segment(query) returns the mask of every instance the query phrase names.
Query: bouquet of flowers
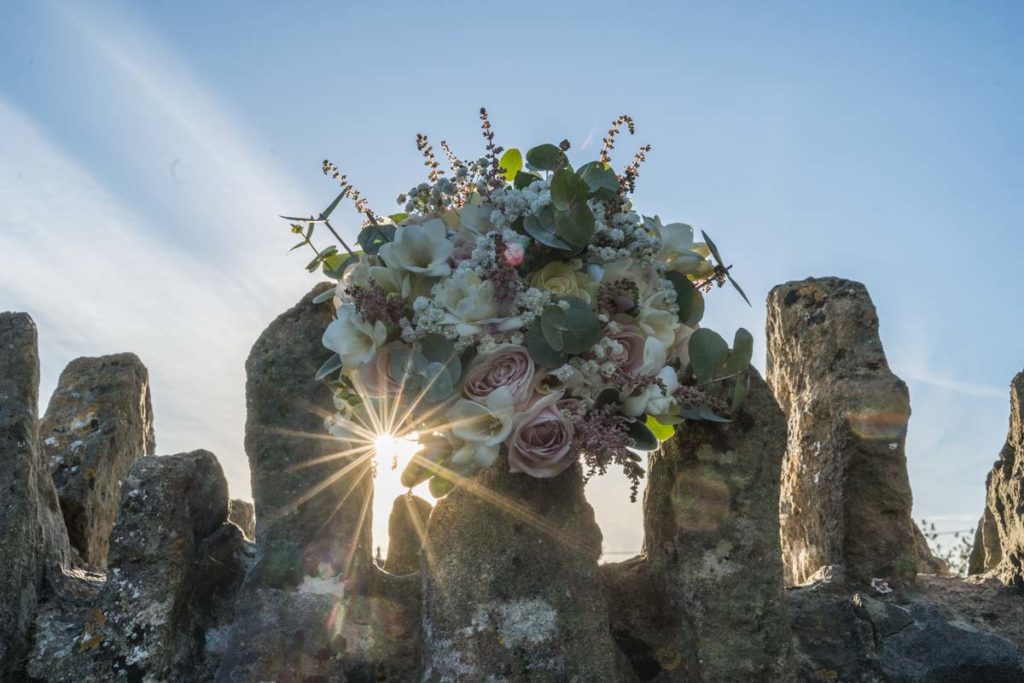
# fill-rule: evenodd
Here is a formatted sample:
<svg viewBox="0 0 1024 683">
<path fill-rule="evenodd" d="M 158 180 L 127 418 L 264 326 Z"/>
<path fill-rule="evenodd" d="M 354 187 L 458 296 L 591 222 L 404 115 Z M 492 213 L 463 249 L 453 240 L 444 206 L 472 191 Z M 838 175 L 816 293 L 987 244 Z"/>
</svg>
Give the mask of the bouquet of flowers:
<svg viewBox="0 0 1024 683">
<path fill-rule="evenodd" d="M 410 487 L 429 479 L 432 494 L 443 496 L 462 478 L 500 462 L 513 471 L 540 478 L 553 477 L 581 461 L 588 475 L 621 465 L 636 490 L 643 473 L 639 451 L 652 451 L 684 420 L 727 421 L 746 393 L 753 338 L 745 329 L 736 333 L 732 350 L 720 335 L 700 326 L 707 292 L 730 281 L 746 300 L 708 235 L 696 242 L 692 226 L 637 214 L 630 199 L 649 146 L 644 146 L 620 173 L 612 167 L 610 155 L 623 125 L 633 134 L 633 121 L 626 115 L 613 122 L 597 159 L 574 168 L 568 157 L 569 143 L 539 145 L 525 152 L 498 147 L 485 109 L 480 112 L 487 153 L 472 162 L 459 159 L 442 143 L 451 170 L 443 170 L 426 136 L 416 136 L 428 170 L 427 180 L 397 197 L 404 210 L 386 217 L 375 213 L 336 166 L 325 160 L 324 173 L 341 183 L 341 193 L 320 216 L 291 219 L 292 229 L 317 255 L 308 266 L 338 280 L 319 300 L 333 299 L 337 315 L 324 332 L 323 344 L 334 353 L 317 375 L 332 382 L 338 414 L 327 420 L 330 433 L 350 443 L 371 445 L 378 436 L 415 434 L 423 448 L 401 476 Z M 349 246 L 329 222 L 333 211 L 347 196 L 364 219 L 356 244 Z M 313 231 L 319 224 L 327 227 L 339 243 L 320 250 L 312 244 Z"/>
</svg>

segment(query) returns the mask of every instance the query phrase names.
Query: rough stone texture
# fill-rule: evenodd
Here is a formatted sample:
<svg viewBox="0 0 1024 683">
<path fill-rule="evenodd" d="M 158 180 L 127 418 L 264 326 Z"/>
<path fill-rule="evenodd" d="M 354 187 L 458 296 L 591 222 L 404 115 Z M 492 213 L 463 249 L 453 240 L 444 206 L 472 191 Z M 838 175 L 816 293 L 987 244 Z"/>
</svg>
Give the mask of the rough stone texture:
<svg viewBox="0 0 1024 683">
<path fill-rule="evenodd" d="M 40 426 L 40 434 L 60 501 L 71 544 L 85 562 L 100 568 L 106 567 L 109 536 L 115 521 L 122 483 L 132 465 L 141 458 L 155 453 L 155 443 L 148 371 L 135 354 L 123 353 L 98 357 L 83 357 L 73 360 L 63 371 Z"/>
<path fill-rule="evenodd" d="M 1011 406 L 1009 427 L 1007 439 L 986 481 L 986 509 L 982 519 L 980 545 L 984 550 L 984 560 L 975 563 L 975 569 L 991 569 L 997 578 L 1004 583 L 1024 590 L 1024 372 L 1017 374 L 1011 383 Z"/>
<path fill-rule="evenodd" d="M 0 680 L 6 680 L 21 668 L 29 646 L 28 637 L 38 605 L 52 580 L 68 560 L 69 548 L 56 494 L 40 448 L 38 437 L 38 397 L 39 369 L 36 325 L 25 313 L 0 313 Z"/>
<path fill-rule="evenodd" d="M 345 681 L 415 681 L 419 657 L 419 609 L 407 607 L 405 600 L 313 592 L 316 586 L 298 592 L 258 588 L 239 601 L 239 611 L 228 649 L 216 679 L 220 682 L 293 681 L 340 682 Z"/>
<path fill-rule="evenodd" d="M 333 317 L 330 303 L 312 304 L 312 299 L 330 285 L 321 282 L 294 307 L 277 318 L 259 337 L 247 359 L 247 415 L 245 445 L 249 460 L 256 513 L 256 536 L 261 576 L 264 587 L 294 589 L 308 576 L 358 584 L 371 565 L 370 518 L 372 479 L 369 460 L 355 463 L 349 457 L 337 457 L 343 446 L 327 437 L 323 419 L 334 411 L 331 393 L 326 383 L 315 381 L 316 372 L 330 354 L 321 344 L 322 333 Z"/>
<path fill-rule="evenodd" d="M 330 353 L 320 345 L 323 332 L 333 315 L 329 304 L 312 304 L 312 299 L 330 285 L 319 284 L 294 307 L 273 321 L 255 344 L 247 362 L 247 400 L 246 447 L 251 469 L 256 518 L 256 563 L 249 572 L 238 603 L 240 613 L 227 635 L 226 652 L 217 674 L 217 681 L 276 680 L 280 681 L 415 680 L 420 658 L 418 580 L 398 580 L 373 566 L 370 551 L 372 479 L 369 461 L 337 456 L 343 447 L 325 434 L 324 417 L 335 411 L 328 386 L 314 380 L 317 370 Z"/>
<path fill-rule="evenodd" d="M 907 386 L 890 371 L 879 337 L 877 313 L 863 284 L 833 277 L 786 283 L 773 289 L 767 300 L 768 381 L 788 420 L 788 447 L 783 467 L 781 504 L 782 548 L 788 583 L 803 583 L 823 565 L 846 564 L 851 577 L 863 581 L 875 577 L 908 576 L 916 571 L 919 550 L 911 514 L 912 500 L 904 449 L 910 407 Z"/>
<path fill-rule="evenodd" d="M 246 538 L 251 540 L 255 538 L 255 517 L 254 506 L 252 502 L 236 499 L 232 499 L 229 504 L 229 513 L 228 520 L 240 528 Z"/>
<path fill-rule="evenodd" d="M 616 649 L 610 634 L 606 603 L 596 564 L 601 551 L 601 534 L 585 496 L 580 472 L 573 468 L 552 479 L 537 479 L 510 473 L 503 459 L 437 503 L 428 522 L 428 545 L 421 554 L 423 582 L 424 681 L 484 680 L 521 681 L 615 681 Z"/>
<path fill-rule="evenodd" d="M 986 506 L 978 525 L 975 536 L 968 566 L 968 574 L 972 575 L 981 574 L 998 566 L 1002 558 L 998 527 L 997 527 L 993 511 Z M 986 491 L 988 491 L 992 480 L 992 473 L 989 473 L 986 483 Z"/>
<path fill-rule="evenodd" d="M 427 521 L 431 512 L 432 505 L 424 499 L 410 493 L 397 496 L 392 507 L 388 527 L 389 541 L 387 558 L 384 565 L 385 571 L 398 575 L 414 573 L 419 567 L 419 555 L 426 532 Z"/>
<path fill-rule="evenodd" d="M 839 581 L 821 580 L 788 591 L 789 612 L 798 656 L 800 680 L 808 682 L 967 683 L 1008 683 L 1024 680 L 1024 663 L 1022 645 L 1024 605 L 996 582 L 974 583 L 953 578 L 921 576 L 916 584 L 894 591 L 887 585 L 860 591 Z"/>
<path fill-rule="evenodd" d="M 683 659 L 694 674 L 666 675 L 667 679 L 711 681 L 758 680 L 785 681 L 793 678 L 791 640 L 785 608 L 778 529 L 779 472 L 786 442 L 786 422 L 763 379 L 751 368 L 751 389 L 742 408 L 731 424 L 691 423 L 650 458 L 648 487 L 644 500 L 645 550 L 650 566 L 649 572 L 672 619 L 650 648 L 667 664 Z"/>
</svg>

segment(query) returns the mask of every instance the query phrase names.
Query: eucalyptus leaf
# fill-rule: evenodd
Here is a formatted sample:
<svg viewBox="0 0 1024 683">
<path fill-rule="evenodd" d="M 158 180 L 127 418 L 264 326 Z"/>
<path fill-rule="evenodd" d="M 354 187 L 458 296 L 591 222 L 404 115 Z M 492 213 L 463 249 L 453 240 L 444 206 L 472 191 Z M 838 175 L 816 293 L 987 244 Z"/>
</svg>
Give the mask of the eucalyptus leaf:
<svg viewBox="0 0 1024 683">
<path fill-rule="evenodd" d="M 341 369 L 343 364 L 339 355 L 335 353 L 326 361 L 322 365 L 318 370 L 315 376 L 315 381 L 320 381 Z M 333 290 L 329 290 L 333 295 Z"/>
<path fill-rule="evenodd" d="M 700 322 L 704 313 L 704 299 L 701 293 L 686 276 L 674 271 L 669 271 L 666 276 L 673 285 L 676 293 L 679 310 L 679 320 L 687 326 L 694 327 Z"/>
<path fill-rule="evenodd" d="M 721 255 L 717 247 L 705 231 L 701 230 L 701 234 L 711 253 L 718 264 L 719 265 L 724 265 Z"/>
<path fill-rule="evenodd" d="M 298 243 L 289 249 L 289 252 L 300 248 L 306 245 L 307 244 L 306 240 Z"/>
<path fill-rule="evenodd" d="M 442 363 L 430 363 L 421 375 L 427 380 L 426 389 L 423 393 L 423 401 L 433 404 L 439 403 L 449 398 L 455 393 L 456 385 L 446 365 Z"/>
<path fill-rule="evenodd" d="M 553 349 L 544 336 L 540 323 L 534 323 L 526 333 L 526 344 L 528 352 L 535 363 L 547 368 L 556 368 L 564 365 L 569 355 L 562 351 L 557 351 Z"/>
<path fill-rule="evenodd" d="M 574 204 L 571 209 L 556 211 L 554 216 L 557 236 L 577 251 L 588 244 L 593 236 L 595 229 L 595 220 L 592 212 L 588 205 L 584 203 Z"/>
<path fill-rule="evenodd" d="M 587 303 L 576 297 L 563 297 L 559 303 L 568 303 L 568 308 L 563 309 L 559 304 L 550 304 L 543 309 L 541 316 L 541 327 L 544 337 L 554 350 L 574 354 L 580 354 L 589 350 L 599 339 L 602 327 L 600 322 Z"/>
<path fill-rule="evenodd" d="M 539 170 L 549 171 L 553 171 L 564 163 L 565 159 L 565 155 L 557 146 L 550 144 L 543 144 L 529 150 L 526 155 L 527 162 L 533 167 Z"/>
<path fill-rule="evenodd" d="M 408 488 L 413 488 L 441 471 L 441 463 L 448 454 L 442 449 L 424 448 L 412 458 L 401 474 L 400 478 L 402 485 Z"/>
<path fill-rule="evenodd" d="M 659 441 L 653 432 L 641 421 L 638 418 L 629 424 L 627 431 L 633 442 L 630 446 L 637 450 L 650 452 L 658 449 L 659 445 Z"/>
<path fill-rule="evenodd" d="M 743 328 L 739 328 L 735 334 L 732 351 L 726 366 L 726 370 L 727 374 L 734 374 L 739 373 L 745 370 L 749 367 L 753 354 L 753 347 L 754 339 L 751 333 Z"/>
<path fill-rule="evenodd" d="M 722 337 L 712 330 L 704 327 L 695 331 L 691 336 L 688 343 L 690 365 L 698 381 L 703 382 L 710 381 L 718 370 L 722 368 L 728 356 L 728 345 Z"/>
<path fill-rule="evenodd" d="M 398 225 L 408 218 L 409 214 L 405 212 L 400 212 L 392 214 L 387 217 L 394 223 Z"/>
<path fill-rule="evenodd" d="M 544 245 L 556 249 L 569 251 L 574 248 L 562 239 L 555 233 L 554 218 L 552 213 L 550 227 L 545 224 L 542 217 L 534 216 L 527 216 L 523 222 L 523 227 L 529 236 Z M 549 206 L 544 209 L 552 208 Z"/>
<path fill-rule="evenodd" d="M 441 498 L 445 496 L 454 489 L 454 484 L 449 480 L 439 474 L 430 479 L 429 488 L 431 495 L 437 498 Z"/>
<path fill-rule="evenodd" d="M 517 175 L 523 169 L 523 158 L 519 149 L 511 148 L 506 151 L 501 157 L 499 161 L 499 166 L 503 173 L 504 179 L 508 182 L 513 182 Z"/>
<path fill-rule="evenodd" d="M 516 189 L 523 189 L 536 181 L 541 180 L 540 176 L 532 173 L 524 172 L 521 171 L 516 173 L 513 184 Z"/>
<path fill-rule="evenodd" d="M 335 253 L 330 255 L 323 259 L 322 268 L 324 275 L 337 280 L 341 279 L 348 267 L 356 263 L 357 259 L 353 257 Z"/>
<path fill-rule="evenodd" d="M 568 210 L 578 204 L 585 203 L 589 194 L 589 188 L 586 182 L 570 169 L 561 169 L 555 173 L 551 181 L 550 194 L 552 203 L 556 209 Z"/>
<path fill-rule="evenodd" d="M 313 304 L 319 304 L 330 300 L 334 298 L 336 292 L 334 287 L 331 287 L 318 294 L 312 301 Z"/>
<path fill-rule="evenodd" d="M 328 219 L 340 202 L 349 192 L 349 188 L 347 187 L 341 191 L 341 192 L 321 214 L 320 216 L 320 220 L 324 220 Z"/>
<path fill-rule="evenodd" d="M 365 253 L 371 255 L 376 255 L 382 245 L 394 239 L 396 227 L 392 225 L 377 225 L 362 229 L 357 240 Z"/>
<path fill-rule="evenodd" d="M 594 406 L 595 409 L 611 403 L 620 403 L 620 390 L 616 387 L 605 387 L 600 391 L 595 399 Z"/>
<path fill-rule="evenodd" d="M 742 404 L 749 392 L 751 384 L 751 379 L 749 374 L 745 374 L 736 380 L 734 388 L 730 412 L 735 413 Z"/>
<path fill-rule="evenodd" d="M 618 193 L 619 187 L 619 179 L 609 164 L 595 160 L 586 164 L 577 170 L 577 174 L 586 182 L 591 194 L 599 199 L 606 200 L 610 199 Z"/>
<path fill-rule="evenodd" d="M 744 291 L 731 275 L 727 271 L 726 276 L 730 283 L 737 291 L 748 305 L 752 307 L 752 305 Z"/>
</svg>

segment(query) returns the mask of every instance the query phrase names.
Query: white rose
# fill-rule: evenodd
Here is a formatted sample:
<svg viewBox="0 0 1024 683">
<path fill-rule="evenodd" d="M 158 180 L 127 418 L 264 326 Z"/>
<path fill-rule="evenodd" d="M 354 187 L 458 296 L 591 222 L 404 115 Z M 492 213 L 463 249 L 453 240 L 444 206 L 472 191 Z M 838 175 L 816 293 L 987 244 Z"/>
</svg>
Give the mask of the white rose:
<svg viewBox="0 0 1024 683">
<path fill-rule="evenodd" d="M 331 322 L 325 331 L 322 340 L 323 345 L 339 354 L 345 368 L 354 368 L 370 361 L 380 346 L 384 344 L 387 338 L 387 330 L 380 320 L 372 324 L 362 319 L 352 304 L 342 304 L 337 310 L 337 319 Z"/>
<path fill-rule="evenodd" d="M 625 398 L 622 404 L 622 413 L 628 416 L 637 417 L 646 413 L 652 415 L 661 422 L 663 417 L 666 424 L 675 421 L 669 416 L 677 402 L 673 394 L 679 385 L 678 378 L 673 368 L 666 366 L 658 373 L 657 377 L 662 383 L 652 383 L 639 393 Z"/>
<path fill-rule="evenodd" d="M 397 229 L 394 240 L 381 246 L 378 254 L 390 267 L 403 269 L 412 273 L 434 277 L 443 277 L 449 275 L 451 271 L 448 261 L 452 254 L 454 246 L 446 237 L 447 227 L 441 219 L 432 219 L 420 225 L 407 225 Z"/>
<path fill-rule="evenodd" d="M 636 315 L 637 325 L 646 335 L 654 336 L 667 347 L 671 346 L 675 341 L 676 331 L 680 325 L 678 315 L 666 309 L 670 299 L 675 297 L 675 291 L 669 292 L 664 290 L 655 293 L 642 300 Z"/>
<path fill-rule="evenodd" d="M 443 282 L 435 288 L 435 301 L 443 307 L 446 311 L 441 320 L 442 324 L 453 325 L 460 335 L 465 336 L 480 333 L 487 325 L 494 325 L 501 332 L 522 326 L 520 318 L 499 318 L 499 308 L 495 296 L 493 283 L 482 280 L 473 270 L 461 270 L 459 275 Z"/>
<path fill-rule="evenodd" d="M 460 467 L 469 464 L 470 454 L 479 468 L 489 467 L 497 458 L 501 444 L 510 434 L 515 414 L 514 401 L 511 391 L 506 387 L 500 387 L 489 394 L 484 404 L 466 399 L 459 399 L 446 413 L 450 421 L 452 434 L 464 442 L 464 446 L 457 450 L 453 458 Z"/>
</svg>

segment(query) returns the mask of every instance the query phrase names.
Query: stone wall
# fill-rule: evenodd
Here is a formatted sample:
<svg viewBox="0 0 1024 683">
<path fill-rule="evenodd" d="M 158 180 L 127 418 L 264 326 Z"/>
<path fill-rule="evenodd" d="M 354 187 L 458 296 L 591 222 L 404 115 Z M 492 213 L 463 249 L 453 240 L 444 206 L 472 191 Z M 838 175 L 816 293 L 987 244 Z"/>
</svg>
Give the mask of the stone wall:
<svg viewBox="0 0 1024 683">
<path fill-rule="evenodd" d="M 0 314 L 0 469 L 13 486 L 0 488 L 0 680 L 71 681 L 723 681 L 1024 681 L 1024 600 L 1019 589 L 1021 528 L 1013 494 L 1022 487 L 1020 410 L 1024 379 L 1016 379 L 1010 437 L 991 477 L 982 565 L 992 571 L 972 580 L 913 574 L 930 565 L 912 522 L 903 441 L 909 407 L 905 386 L 889 371 L 877 335 L 877 318 L 862 285 L 828 278 L 781 286 L 769 298 L 769 384 L 755 374 L 747 400 L 731 424 L 691 423 L 649 458 L 642 554 L 625 562 L 598 565 L 602 542 L 578 469 L 551 480 L 528 479 L 497 465 L 464 482 L 436 505 L 404 495 L 394 502 L 390 556 L 381 568 L 369 557 L 373 482 L 366 458 L 324 435 L 323 418 L 334 410 L 328 388 L 312 379 L 324 356 L 319 340 L 331 308 L 313 303 L 321 284 L 269 326 L 248 359 L 246 448 L 253 476 L 254 506 L 231 500 L 217 459 L 206 451 L 134 460 L 117 494 L 105 573 L 73 556 L 40 445 L 35 410 L 38 376 L 34 326 L 25 314 Z M 147 406 L 138 382 L 117 401 Z M 784 572 L 801 587 L 783 589 Z"/>
</svg>

